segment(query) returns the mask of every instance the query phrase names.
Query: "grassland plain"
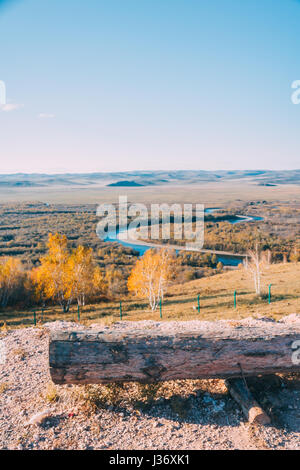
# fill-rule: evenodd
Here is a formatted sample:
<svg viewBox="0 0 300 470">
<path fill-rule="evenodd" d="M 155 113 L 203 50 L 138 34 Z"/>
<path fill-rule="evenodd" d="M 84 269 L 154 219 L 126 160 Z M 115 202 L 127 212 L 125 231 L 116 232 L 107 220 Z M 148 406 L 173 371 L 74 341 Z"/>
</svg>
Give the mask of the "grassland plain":
<svg viewBox="0 0 300 470">
<path fill-rule="evenodd" d="M 130 187 L 106 187 L 100 184 L 91 186 L 78 185 L 74 186 L 57 185 L 34 188 L 0 188 L 0 203 L 33 201 L 33 202 L 77 204 L 117 203 L 119 195 L 128 195 L 128 201 L 147 204 L 164 202 L 169 203 L 179 202 L 184 203 L 201 203 L 208 206 L 213 205 L 225 205 L 234 201 L 248 201 L 262 199 L 269 201 L 281 201 L 300 202 L 300 185 L 292 184 L 279 184 L 275 186 L 259 186 L 250 179 L 238 180 L 192 183 L 187 184 L 173 183 L 158 186 Z"/>
<path fill-rule="evenodd" d="M 286 263 L 284 264 L 272 264 L 264 270 L 262 277 L 263 293 L 262 297 L 257 297 L 254 291 L 253 282 L 249 274 L 242 268 L 209 277 L 186 282 L 183 288 L 182 284 L 174 284 L 169 290 L 162 307 L 162 319 L 166 321 L 173 320 L 194 320 L 240 319 L 252 316 L 267 316 L 279 320 L 282 316 L 300 312 L 300 263 Z M 81 310 L 80 317 L 80 322 L 87 325 L 99 322 L 108 324 L 120 320 L 120 301 L 122 301 L 122 317 L 125 321 L 148 320 L 160 320 L 159 310 L 152 313 L 146 300 L 125 296 L 113 301 L 104 301 L 98 304 L 88 305 Z M 13 328 L 33 325 L 33 315 L 34 309 L 17 311 L 11 308 L 0 313 L 0 323 L 2 327 Z M 74 304 L 69 313 L 63 314 L 58 307 L 49 307 L 44 311 L 42 316 L 41 308 L 35 309 L 38 323 L 59 320 L 78 321 L 77 308 Z M 268 303 L 268 285 L 272 283 L 272 293 L 271 304 Z M 235 289 L 237 293 L 237 308 L 234 308 L 234 300 L 233 296 Z M 198 312 L 197 298 L 200 294 L 200 313 Z"/>
</svg>

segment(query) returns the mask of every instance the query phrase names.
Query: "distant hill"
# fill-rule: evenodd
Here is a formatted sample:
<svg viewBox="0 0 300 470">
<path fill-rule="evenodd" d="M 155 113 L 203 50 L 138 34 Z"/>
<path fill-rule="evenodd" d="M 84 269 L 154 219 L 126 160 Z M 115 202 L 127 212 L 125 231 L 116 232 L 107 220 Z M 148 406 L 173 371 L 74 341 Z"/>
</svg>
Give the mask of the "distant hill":
<svg viewBox="0 0 300 470">
<path fill-rule="evenodd" d="M 36 173 L 30 174 L 21 173 L 11 174 L 0 174 L 0 187 L 12 188 L 33 187 L 51 187 L 55 186 L 72 187 L 108 186 L 115 187 L 138 187 L 152 185 L 173 185 L 198 184 L 212 182 L 221 182 L 245 180 L 249 183 L 256 185 L 271 186 L 281 184 L 293 184 L 300 185 L 300 170 L 272 171 L 274 170 L 235 170 L 227 171 L 181 170 L 179 171 L 141 171 L 119 172 L 76 173 L 54 174 L 40 174 Z"/>
<path fill-rule="evenodd" d="M 0 187 L 39 187 L 44 185 L 33 183 L 35 182 L 25 180 L 23 181 L 1 181 L 1 178 L 0 181 Z"/>
<path fill-rule="evenodd" d="M 123 181 L 119 181 L 114 183 L 107 184 L 107 186 L 124 187 L 140 187 L 145 185 L 138 183 L 134 181 L 130 181 L 124 180 Z"/>
</svg>

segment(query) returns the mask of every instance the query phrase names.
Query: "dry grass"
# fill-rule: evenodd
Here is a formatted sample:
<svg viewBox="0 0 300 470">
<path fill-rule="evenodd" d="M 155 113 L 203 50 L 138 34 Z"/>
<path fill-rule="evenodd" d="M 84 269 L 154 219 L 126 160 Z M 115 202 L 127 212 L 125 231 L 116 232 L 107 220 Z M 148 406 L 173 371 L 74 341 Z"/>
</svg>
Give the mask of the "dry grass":
<svg viewBox="0 0 300 470">
<path fill-rule="evenodd" d="M 49 382 L 46 389 L 45 396 L 45 400 L 49 402 L 50 403 L 54 403 L 58 401 L 59 399 L 59 394 L 57 388 L 54 384 L 53 382 Z"/>
<path fill-rule="evenodd" d="M 61 392 L 61 399 L 70 406 L 76 409 L 87 412 L 93 412 L 97 409 L 104 408 L 108 406 L 118 406 L 122 399 L 124 394 L 123 392 L 124 388 L 123 384 L 112 383 L 112 384 L 103 385 L 101 384 L 77 385 L 69 387 L 60 388 Z"/>
<path fill-rule="evenodd" d="M 162 386 L 161 382 L 156 382 L 158 383 L 145 384 L 139 383 L 137 384 L 138 388 L 138 393 L 141 399 L 147 402 L 152 402 L 157 397 L 160 390 L 161 390 Z"/>
<path fill-rule="evenodd" d="M 223 380 L 177 380 L 151 384 L 143 384 L 135 382 L 130 382 L 121 384 L 115 383 L 103 385 L 99 384 L 64 386 L 59 387 L 60 394 L 59 396 L 60 402 L 76 412 L 80 411 L 89 414 L 93 413 L 99 409 L 115 408 L 116 409 L 129 409 L 133 412 L 138 415 L 143 411 L 156 404 L 162 402 L 169 407 L 172 412 L 182 418 L 186 417 L 190 406 L 189 399 L 192 397 L 203 396 L 207 391 L 211 391 L 216 397 L 224 397 L 229 394 Z"/>
<path fill-rule="evenodd" d="M 163 305 L 163 320 L 187 320 L 198 319 L 205 320 L 228 319 L 239 319 L 251 316 L 257 316 L 261 315 L 268 316 L 278 319 L 284 315 L 300 312 L 300 263 L 272 264 L 263 273 L 262 280 L 264 295 L 260 297 L 255 296 L 252 280 L 246 272 L 242 269 L 233 270 L 210 277 L 191 281 L 187 283 L 171 287 Z M 94 305 L 86 306 L 81 313 L 81 323 L 88 325 L 92 323 L 100 322 L 108 325 L 119 320 L 119 301 L 109 301 Z M 159 310 L 153 313 L 144 299 L 123 298 L 122 302 L 123 320 L 160 320 Z M 6 323 L 7 327 L 12 328 L 27 326 L 33 326 L 33 315 L 31 311 L 19 311 L 12 310 L 1 313 L 0 322 Z M 77 310 L 76 306 L 72 306 L 71 311 L 64 315 L 58 307 L 48 308 L 44 313 L 44 322 L 58 320 L 77 321 Z M 270 282 L 272 286 L 272 304 L 268 304 L 267 292 Z M 237 289 L 237 309 L 234 309 L 233 294 Z M 197 297 L 200 293 L 200 315 L 197 309 Z M 38 321 L 40 313 L 37 309 Z"/>
<path fill-rule="evenodd" d="M 16 359 L 23 360 L 25 359 L 27 354 L 25 350 L 22 348 L 17 348 L 13 350 L 11 354 L 14 356 L 15 356 Z"/>
<path fill-rule="evenodd" d="M 2 382 L 1 384 L 0 382 L 0 395 L 6 391 L 8 390 L 9 386 L 10 385 L 6 382 Z"/>
</svg>

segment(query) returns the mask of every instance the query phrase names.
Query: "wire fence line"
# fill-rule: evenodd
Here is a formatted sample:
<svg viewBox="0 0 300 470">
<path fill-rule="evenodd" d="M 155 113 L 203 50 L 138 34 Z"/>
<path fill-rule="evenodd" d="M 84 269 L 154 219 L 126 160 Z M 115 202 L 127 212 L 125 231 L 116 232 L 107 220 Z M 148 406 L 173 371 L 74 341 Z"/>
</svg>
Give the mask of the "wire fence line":
<svg viewBox="0 0 300 470">
<path fill-rule="evenodd" d="M 157 309 L 154 310 L 146 309 L 143 303 L 140 308 L 126 309 L 126 302 L 124 307 L 124 302 L 121 300 L 117 302 L 114 311 L 109 316 L 117 318 L 121 321 L 126 317 L 126 319 L 130 320 L 130 313 L 134 312 L 135 315 L 138 312 L 150 312 L 153 316 L 153 320 L 162 319 L 164 318 L 164 309 L 170 307 L 174 304 L 178 304 L 181 302 L 172 300 L 172 302 L 160 298 Z M 70 308 L 69 312 L 61 314 L 61 320 L 73 321 L 75 322 L 97 320 L 97 318 L 103 318 L 103 314 L 96 317 L 88 315 L 91 311 L 77 305 L 75 308 Z M 35 327 L 39 324 L 47 323 L 50 321 L 57 321 L 57 318 L 53 319 L 53 310 L 49 310 L 49 308 L 40 308 L 42 309 L 35 308 L 32 312 L 32 323 Z M 201 294 L 199 294 L 194 298 L 195 302 L 192 309 L 199 314 L 205 312 L 206 306 L 201 303 Z M 239 291 L 235 289 L 232 293 L 232 308 L 237 309 L 239 305 Z M 267 295 L 261 297 L 262 301 L 270 305 L 272 302 L 272 283 L 268 287 L 268 291 Z M 105 312 L 105 307 L 103 309 Z"/>
</svg>

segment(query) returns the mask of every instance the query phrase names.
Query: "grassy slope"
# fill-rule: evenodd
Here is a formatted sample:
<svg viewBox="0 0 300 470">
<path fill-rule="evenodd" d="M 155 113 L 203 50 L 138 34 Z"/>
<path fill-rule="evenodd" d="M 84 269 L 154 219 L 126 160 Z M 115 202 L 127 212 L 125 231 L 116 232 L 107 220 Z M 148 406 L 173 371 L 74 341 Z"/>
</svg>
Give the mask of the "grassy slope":
<svg viewBox="0 0 300 470">
<path fill-rule="evenodd" d="M 235 319 L 256 315 L 262 315 L 271 316 L 277 319 L 284 315 L 300 312 L 300 285 L 299 281 L 300 263 L 273 264 L 265 270 L 262 280 L 264 292 L 267 293 L 267 285 L 272 282 L 272 302 L 269 306 L 267 298 L 256 298 L 253 289 L 253 281 L 243 269 L 227 272 L 210 277 L 192 281 L 181 285 L 175 285 L 171 287 L 163 306 L 163 320 L 181 320 L 198 319 L 211 320 L 229 318 Z M 113 301 L 85 307 L 81 317 L 82 322 L 87 324 L 102 321 L 109 322 L 119 320 L 119 302 Z M 138 320 L 145 319 L 160 320 L 159 311 L 152 313 L 149 309 L 146 301 L 142 299 L 123 299 L 123 320 Z M 32 312 L 16 311 L 0 313 L 0 326 L 5 320 L 10 327 L 26 325 L 32 325 L 33 319 Z M 49 308 L 45 314 L 45 321 L 61 319 L 72 320 L 77 318 L 77 306 L 72 306 L 71 312 L 67 315 L 61 314 L 58 308 Z M 237 304 L 237 310 L 233 306 L 233 293 L 236 288 L 238 293 Z M 199 292 L 201 298 L 201 310 L 199 315 L 197 311 L 197 296 Z M 40 318 L 40 310 L 38 310 L 38 321 Z"/>
<path fill-rule="evenodd" d="M 188 302 L 188 298 L 193 299 L 199 291 L 201 298 L 201 318 L 206 320 L 228 318 L 242 318 L 255 315 L 267 315 L 278 319 L 283 315 L 299 312 L 300 306 L 300 285 L 298 282 L 300 271 L 300 263 L 290 263 L 286 264 L 274 264 L 269 266 L 264 272 L 262 276 L 263 298 L 257 298 L 254 292 L 253 281 L 250 274 L 241 269 L 190 282 L 184 285 L 184 289 L 185 295 L 180 298 L 185 302 L 184 312 L 185 316 L 190 316 L 189 312 L 196 303 L 195 301 Z M 268 303 L 268 285 L 272 283 L 272 301 L 270 306 Z M 178 294 L 183 290 L 181 286 L 174 286 L 171 291 L 173 295 Z M 234 309 L 233 300 L 233 293 L 236 288 L 237 292 L 237 310 Z M 177 314 L 178 308 L 177 305 L 175 311 Z"/>
</svg>

